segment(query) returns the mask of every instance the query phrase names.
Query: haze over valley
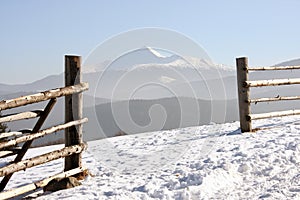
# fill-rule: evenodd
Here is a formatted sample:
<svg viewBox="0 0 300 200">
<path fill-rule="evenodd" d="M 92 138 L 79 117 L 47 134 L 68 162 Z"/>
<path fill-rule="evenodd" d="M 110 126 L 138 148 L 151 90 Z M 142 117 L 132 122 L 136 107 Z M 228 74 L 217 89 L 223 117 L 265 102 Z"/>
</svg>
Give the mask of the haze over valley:
<svg viewBox="0 0 300 200">
<path fill-rule="evenodd" d="M 87 141 L 120 135 L 171 129 L 215 123 L 238 121 L 238 112 L 236 74 L 235 67 L 216 64 L 209 60 L 185 56 L 171 55 L 163 56 L 157 49 L 147 47 L 130 52 L 113 61 L 104 61 L 91 66 L 83 66 L 83 81 L 89 83 L 90 89 L 84 93 L 84 116 L 89 118 L 89 122 L 84 127 L 84 139 Z M 5 100 L 64 86 L 64 74 L 47 76 L 39 81 L 28 84 L 10 85 L 0 84 L 1 99 Z M 251 90 L 251 97 L 269 97 L 293 95 L 292 91 L 299 91 L 299 86 L 285 86 L 273 88 L 261 88 Z M 297 108 L 297 103 L 292 101 L 287 103 L 262 104 L 252 105 L 252 113 L 278 110 L 278 106 L 283 110 Z M 259 72 L 250 74 L 250 78 L 255 80 L 260 79 L 286 78 L 299 77 L 299 72 L 284 71 L 279 73 L 273 72 L 269 73 Z M 43 128 L 58 124 L 64 121 L 63 111 L 64 105 L 64 99 L 60 99 L 47 120 Z M 18 130 L 32 127 L 35 120 L 8 122 L 9 129 Z M 17 112 L 27 110 L 43 109 L 45 102 L 38 105 L 31 105 L 13 110 Z M 63 139 L 63 134 L 58 133 L 47 137 L 47 141 L 55 142 Z M 282 63 L 278 65 L 293 65 L 300 64 L 300 59 Z M 37 140 L 34 145 L 41 145 L 43 140 Z"/>
</svg>

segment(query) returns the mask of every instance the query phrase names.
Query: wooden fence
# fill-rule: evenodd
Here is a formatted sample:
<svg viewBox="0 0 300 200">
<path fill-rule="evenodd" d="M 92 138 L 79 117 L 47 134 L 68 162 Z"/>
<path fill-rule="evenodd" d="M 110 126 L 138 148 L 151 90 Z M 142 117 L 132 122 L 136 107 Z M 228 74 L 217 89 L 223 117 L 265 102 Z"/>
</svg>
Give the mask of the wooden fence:
<svg viewBox="0 0 300 200">
<path fill-rule="evenodd" d="M 249 132 L 253 131 L 251 122 L 254 120 L 275 117 L 287 116 L 294 115 L 300 115 L 300 110 L 290 110 L 286 111 L 274 112 L 255 114 L 251 114 L 251 110 L 250 107 L 251 103 L 267 102 L 282 101 L 296 100 L 300 100 L 300 96 L 281 96 L 269 98 L 267 96 L 266 98 L 250 99 L 250 87 L 276 86 L 296 84 L 300 84 L 300 78 L 284 79 L 262 80 L 253 81 L 249 81 L 248 75 L 250 71 L 258 71 L 281 70 L 291 70 L 300 69 L 300 66 L 285 66 L 263 67 L 258 67 L 252 68 L 248 67 L 248 58 L 244 57 L 236 59 L 237 74 L 238 94 L 239 104 L 240 126 L 242 132 Z"/>
<path fill-rule="evenodd" d="M 11 114 L 0 117 L 0 123 L 35 118 L 39 118 L 31 131 L 13 132 L 4 133 L 0 134 L 0 157 L 12 155 L 16 155 L 13 161 L 9 164 L 0 168 L 0 176 L 3 178 L 0 184 L 0 199 L 5 199 L 20 195 L 45 186 L 54 178 L 66 177 L 78 174 L 85 170 L 81 162 L 81 153 L 86 147 L 82 139 L 82 124 L 89 120 L 86 118 L 82 118 L 82 92 L 88 89 L 88 83 L 81 83 L 81 58 L 78 56 L 65 56 L 65 87 L 50 90 L 31 95 L 21 97 L 9 100 L 0 101 L 0 111 L 49 100 L 44 110 L 32 111 Z M 46 163 L 60 158 L 65 158 L 65 163 L 64 172 L 37 182 L 14 189 L 3 191 L 14 173 L 28 168 Z M 22 160 L 24 156 L 30 147 L 34 139 L 36 139 L 61 130 L 65 130 L 65 147 L 59 150 L 54 151 L 28 159 Z M 59 97 L 65 97 L 65 123 L 42 130 L 40 130 Z M 16 146 L 21 144 L 21 149 Z"/>
</svg>

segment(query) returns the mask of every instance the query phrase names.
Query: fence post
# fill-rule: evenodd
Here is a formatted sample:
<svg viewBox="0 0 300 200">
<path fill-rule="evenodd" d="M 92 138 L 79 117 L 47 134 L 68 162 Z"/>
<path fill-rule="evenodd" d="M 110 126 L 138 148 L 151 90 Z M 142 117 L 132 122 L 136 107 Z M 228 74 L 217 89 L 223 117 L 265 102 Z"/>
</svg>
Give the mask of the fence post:
<svg viewBox="0 0 300 200">
<path fill-rule="evenodd" d="M 75 56 L 65 55 L 65 86 L 70 86 L 81 83 L 81 56 Z M 65 96 L 65 123 L 76 120 L 82 119 L 82 93 Z M 65 145 L 66 147 L 74 145 L 78 145 L 82 143 L 82 125 L 78 125 L 65 129 Z M 81 158 L 81 154 L 74 154 L 65 158 L 65 171 L 67 171 L 78 167 L 82 167 Z"/>
<path fill-rule="evenodd" d="M 249 116 L 250 112 L 250 108 L 249 97 L 250 90 L 249 87 L 246 87 L 246 82 L 248 79 L 248 58 L 246 57 L 236 58 L 237 76 L 238 93 L 239 109 L 240 123 L 241 131 L 244 132 L 250 132 L 252 131 L 251 120 Z"/>
</svg>

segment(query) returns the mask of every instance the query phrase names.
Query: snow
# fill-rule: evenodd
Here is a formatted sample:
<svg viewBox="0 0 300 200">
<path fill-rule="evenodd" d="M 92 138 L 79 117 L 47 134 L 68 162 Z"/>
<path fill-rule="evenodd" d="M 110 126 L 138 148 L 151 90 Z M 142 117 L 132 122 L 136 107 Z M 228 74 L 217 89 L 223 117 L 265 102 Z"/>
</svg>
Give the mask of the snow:
<svg viewBox="0 0 300 200">
<path fill-rule="evenodd" d="M 176 79 L 168 77 L 169 76 L 161 76 L 159 80 L 163 83 L 170 83 L 176 80 Z"/>
<path fill-rule="evenodd" d="M 163 56 L 157 51 L 150 47 L 146 47 L 148 46 L 144 47 L 147 49 L 156 56 L 161 58 L 165 58 L 165 56 Z"/>
<path fill-rule="evenodd" d="M 277 118 L 254 121 L 253 126 L 260 129 L 254 133 L 239 133 L 239 122 L 216 124 L 166 131 L 145 133 L 111 138 L 89 142 L 88 150 L 83 154 L 83 162 L 95 177 L 89 177 L 84 181 L 82 186 L 66 190 L 41 195 L 36 199 L 300 199 L 300 116 L 292 117 Z M 16 187 L 21 184 L 28 183 L 60 172 L 63 168 L 63 160 L 57 160 L 41 166 L 32 168 L 14 175 L 7 188 Z M 39 153 L 61 148 L 59 145 L 29 150 L 29 156 L 33 156 Z M 2 165 L 5 160 L 0 160 Z"/>
</svg>

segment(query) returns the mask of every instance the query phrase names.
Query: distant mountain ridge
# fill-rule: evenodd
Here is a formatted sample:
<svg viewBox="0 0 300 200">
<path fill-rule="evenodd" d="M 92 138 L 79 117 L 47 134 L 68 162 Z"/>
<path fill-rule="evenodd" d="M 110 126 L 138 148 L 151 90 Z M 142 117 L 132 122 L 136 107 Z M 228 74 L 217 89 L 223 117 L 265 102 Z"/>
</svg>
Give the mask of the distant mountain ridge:
<svg viewBox="0 0 300 200">
<path fill-rule="evenodd" d="M 112 62 L 106 61 L 99 66 L 91 68 L 83 66 L 82 68 L 83 74 L 83 81 L 90 83 L 90 89 L 85 94 L 99 98 L 107 99 L 116 98 L 115 100 L 122 100 L 126 99 L 128 95 L 124 93 L 132 88 L 150 83 L 163 86 L 168 89 L 170 83 L 179 85 L 178 84 L 195 81 L 204 81 L 210 79 L 219 79 L 223 77 L 234 75 L 234 71 L 232 68 L 214 64 L 211 61 L 198 58 L 187 57 L 183 58 L 177 55 L 163 56 L 153 48 L 145 47 L 144 48 L 133 51 L 124 55 Z M 52 75 L 32 83 L 13 85 L 0 84 L 0 91 L 9 93 L 41 91 L 64 86 L 64 77 L 63 73 L 58 75 Z M 157 94 L 153 93 L 153 98 L 160 98 L 160 93 L 158 92 Z M 123 88 L 112 93 L 111 92 L 120 87 Z M 107 70 L 105 65 L 108 65 Z M 137 98 L 142 98 L 141 95 Z M 180 96 L 180 94 L 174 94 Z"/>
<path fill-rule="evenodd" d="M 162 56 L 156 49 L 149 47 L 144 47 L 124 54 L 112 61 L 106 60 L 100 63 L 91 65 L 86 67 L 83 71 L 87 73 L 92 72 L 98 72 L 106 70 L 113 70 L 126 71 L 134 69 L 149 67 L 169 67 L 180 68 L 184 67 L 185 68 L 189 67 L 194 68 L 199 68 L 199 69 L 204 67 L 208 69 L 210 67 L 222 67 L 220 66 L 226 67 L 223 65 L 218 65 L 214 63 L 209 59 L 199 58 L 192 57 L 184 55 L 176 55 Z M 232 70 L 232 66 L 226 70 Z"/>
<path fill-rule="evenodd" d="M 276 66 L 296 66 L 300 65 L 300 57 L 299 59 L 295 59 L 283 62 L 280 63 L 275 65 Z"/>
<path fill-rule="evenodd" d="M 8 84 L 0 84 L 0 91 L 5 91 L 8 93 L 25 92 L 38 91 L 42 91 L 60 87 L 63 87 L 64 82 L 64 78 L 62 74 L 58 75 L 51 75 L 43 78 L 39 80 L 35 81 L 31 83 L 23 84 L 14 84 L 16 85 Z"/>
<path fill-rule="evenodd" d="M 166 123 L 162 128 L 167 129 L 190 126 L 214 122 L 224 122 L 238 120 L 236 75 L 235 68 L 228 66 L 218 65 L 203 59 L 186 57 L 185 60 L 178 56 L 161 56 L 152 49 L 146 48 L 144 50 L 136 52 L 136 55 L 130 55 L 131 60 L 125 56 L 114 62 L 109 69 L 104 72 L 99 68 L 94 68 L 88 73 L 83 73 L 83 81 L 89 82 L 90 89 L 84 93 L 84 115 L 89 117 L 89 122 L 84 129 L 87 135 L 85 139 L 90 140 L 114 136 L 121 132 L 130 133 L 137 133 L 141 131 L 150 131 L 159 130 L 160 126 L 154 123 L 154 126 L 138 129 L 128 126 L 125 131 L 117 125 L 114 117 L 127 120 L 123 115 L 125 106 L 130 105 L 132 115 L 135 121 L 143 127 L 149 123 L 149 110 L 152 105 L 159 105 L 164 107 L 169 118 Z M 4 99 L 9 99 L 42 91 L 64 86 L 64 74 L 52 75 L 31 83 L 14 85 L 0 84 L 0 101 Z M 287 86 L 280 89 L 268 88 L 259 89 L 251 91 L 252 97 L 278 96 L 277 95 L 283 96 L 300 89 L 299 85 L 294 88 Z M 271 72 L 267 74 L 259 72 L 255 72 L 249 76 L 255 80 L 263 79 L 299 77 L 299 73 L 295 73 L 287 70 L 283 72 Z M 59 99 L 59 101 L 45 124 L 45 128 L 63 121 L 63 99 Z M 205 118 L 201 118 L 201 123 L 194 120 L 197 113 L 191 102 L 196 102 L 202 107 L 202 114 L 205 114 Z M 30 128 L 27 121 L 8 124 L 12 130 L 17 130 L 21 128 Z M 252 112 L 266 111 L 269 105 L 261 104 L 253 106 Z M 300 65 L 300 59 L 290 60 L 276 65 Z M 180 112 L 177 108 L 184 108 L 187 112 L 186 117 L 180 125 Z M 297 107 L 297 103 L 293 102 L 289 105 L 279 106 L 280 109 Z M 52 141 L 62 136 L 56 135 L 52 136 L 46 140 Z M 42 107 L 37 108 L 31 105 L 25 109 L 42 109 L 45 105 L 45 101 Z M 161 115 L 154 113 L 154 119 L 160 119 Z M 104 130 L 99 131 L 98 123 L 100 123 Z M 183 106 L 177 103 L 179 100 L 183 102 Z M 23 107 L 14 111 L 24 111 Z M 41 144 L 43 140 L 39 140 L 36 144 Z M 147 60 L 147 62 L 143 62 L 142 57 Z M 133 59 L 136 57 L 141 57 L 140 59 Z M 221 117 L 226 114 L 224 119 Z"/>
</svg>

